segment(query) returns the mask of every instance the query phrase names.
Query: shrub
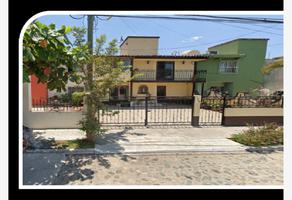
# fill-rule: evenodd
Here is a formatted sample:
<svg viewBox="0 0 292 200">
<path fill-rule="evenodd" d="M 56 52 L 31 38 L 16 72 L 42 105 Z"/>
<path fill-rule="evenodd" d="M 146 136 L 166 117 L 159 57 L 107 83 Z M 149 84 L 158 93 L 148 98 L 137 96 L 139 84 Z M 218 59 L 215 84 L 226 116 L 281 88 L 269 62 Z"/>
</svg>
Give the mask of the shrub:
<svg viewBox="0 0 292 200">
<path fill-rule="evenodd" d="M 81 106 L 83 102 L 84 92 L 75 92 L 73 93 L 72 94 L 72 104 L 75 106 Z"/>
<path fill-rule="evenodd" d="M 95 147 L 95 143 L 93 141 L 89 141 L 85 139 L 77 139 L 75 140 L 60 140 L 55 142 L 55 148 L 58 149 L 78 149 L 89 148 L 93 148 Z"/>
<path fill-rule="evenodd" d="M 63 103 L 67 103 L 71 102 L 71 98 L 72 98 L 70 94 L 68 93 L 63 93 L 65 94 L 61 94 L 60 97 L 59 96 L 61 102 Z"/>
<path fill-rule="evenodd" d="M 264 124 L 264 126 L 260 127 L 258 127 L 250 126 L 248 130 L 246 130 L 241 133 L 232 135 L 230 139 L 234 141 L 245 145 L 252 146 L 257 146 L 278 145 L 282 145 L 283 143 L 283 128 L 278 126 L 276 123 L 270 123 L 268 124 Z"/>
</svg>

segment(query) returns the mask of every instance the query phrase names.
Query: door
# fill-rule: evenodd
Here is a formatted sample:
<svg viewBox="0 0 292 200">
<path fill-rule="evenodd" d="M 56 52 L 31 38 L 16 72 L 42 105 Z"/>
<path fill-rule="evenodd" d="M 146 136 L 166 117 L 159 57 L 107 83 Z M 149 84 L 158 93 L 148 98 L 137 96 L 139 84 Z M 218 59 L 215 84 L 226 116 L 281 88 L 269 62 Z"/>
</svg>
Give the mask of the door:
<svg viewBox="0 0 292 200">
<path fill-rule="evenodd" d="M 119 98 L 122 99 L 127 99 L 128 95 L 128 86 L 121 86 L 119 89 Z"/>
<path fill-rule="evenodd" d="M 156 76 L 156 80 L 174 80 L 174 62 L 169 62 L 159 61 L 161 62 L 157 62 Z"/>
<path fill-rule="evenodd" d="M 157 86 L 157 97 L 166 97 L 166 86 Z"/>
</svg>

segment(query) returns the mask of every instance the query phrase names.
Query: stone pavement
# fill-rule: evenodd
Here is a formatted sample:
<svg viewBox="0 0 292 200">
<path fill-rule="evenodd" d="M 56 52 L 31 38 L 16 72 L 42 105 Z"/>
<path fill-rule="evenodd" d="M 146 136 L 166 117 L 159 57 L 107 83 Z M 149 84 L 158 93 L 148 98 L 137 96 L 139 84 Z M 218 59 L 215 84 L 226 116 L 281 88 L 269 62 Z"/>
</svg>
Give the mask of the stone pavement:
<svg viewBox="0 0 292 200">
<path fill-rule="evenodd" d="M 282 151 L 267 150 L 261 151 L 243 146 L 228 139 L 231 135 L 239 132 L 247 127 L 206 127 L 202 128 L 184 127 L 173 128 L 167 127 L 151 128 L 143 128 L 111 130 L 97 140 L 96 153 L 117 153 L 119 154 L 76 155 L 64 152 L 52 153 L 23 153 L 23 185 L 43 185 L 52 184 L 57 185 L 70 184 L 93 185 L 248 185 L 283 185 L 283 155 Z M 35 134 L 45 140 L 61 140 L 83 138 L 85 133 L 75 129 L 70 130 L 46 130 Z"/>
<path fill-rule="evenodd" d="M 23 156 L 23 185 L 47 185 L 52 184 L 58 174 L 60 168 L 64 163 L 66 159 L 66 157 L 64 153 L 24 153 Z"/>
<path fill-rule="evenodd" d="M 166 185 L 283 185 L 283 152 L 276 152 L 264 154 L 258 153 L 225 153 L 205 152 L 203 153 L 167 154 L 155 154 L 149 155 L 145 154 L 125 155 L 99 155 L 91 156 L 73 155 L 67 156 L 67 160 L 60 170 L 53 183 L 55 185 L 62 185 L 66 184 L 75 185 Z"/>
</svg>

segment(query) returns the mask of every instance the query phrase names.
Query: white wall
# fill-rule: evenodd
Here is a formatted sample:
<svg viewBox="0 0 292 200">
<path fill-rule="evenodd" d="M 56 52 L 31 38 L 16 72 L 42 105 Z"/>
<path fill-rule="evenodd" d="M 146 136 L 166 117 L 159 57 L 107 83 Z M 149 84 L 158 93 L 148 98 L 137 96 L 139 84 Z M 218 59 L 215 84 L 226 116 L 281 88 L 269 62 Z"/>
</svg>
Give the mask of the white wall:
<svg viewBox="0 0 292 200">
<path fill-rule="evenodd" d="M 23 125 L 34 129 L 39 129 L 60 128 L 79 128 L 78 123 L 82 118 L 82 112 L 32 112 L 31 109 L 31 97 L 30 84 L 26 83 L 25 83 L 23 87 Z"/>
<path fill-rule="evenodd" d="M 234 117 L 239 116 L 243 117 L 262 116 L 283 116 L 283 108 L 225 108 L 224 115 L 226 117 Z"/>
</svg>

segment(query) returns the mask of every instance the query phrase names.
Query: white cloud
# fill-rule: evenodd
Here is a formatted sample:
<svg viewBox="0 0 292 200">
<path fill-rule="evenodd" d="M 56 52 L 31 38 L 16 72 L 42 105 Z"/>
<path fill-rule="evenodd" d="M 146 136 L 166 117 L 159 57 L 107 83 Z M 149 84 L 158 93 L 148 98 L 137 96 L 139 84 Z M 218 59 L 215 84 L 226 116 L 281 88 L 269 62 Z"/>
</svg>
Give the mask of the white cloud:
<svg viewBox="0 0 292 200">
<path fill-rule="evenodd" d="M 192 50 L 184 50 L 186 51 L 182 51 L 181 54 L 186 54 L 190 52 Z"/>
<path fill-rule="evenodd" d="M 203 36 L 194 36 L 186 40 L 184 40 L 181 42 L 186 43 L 194 42 L 203 38 Z"/>
</svg>

